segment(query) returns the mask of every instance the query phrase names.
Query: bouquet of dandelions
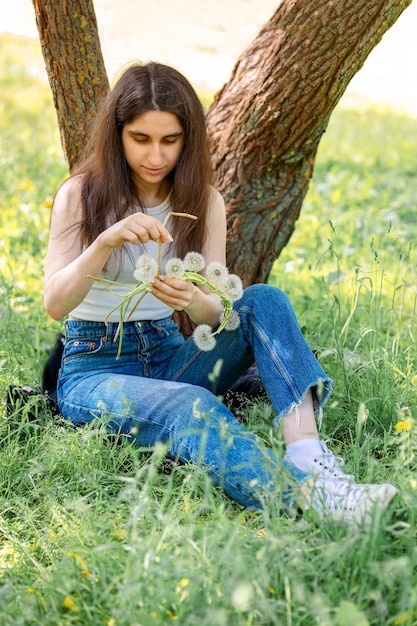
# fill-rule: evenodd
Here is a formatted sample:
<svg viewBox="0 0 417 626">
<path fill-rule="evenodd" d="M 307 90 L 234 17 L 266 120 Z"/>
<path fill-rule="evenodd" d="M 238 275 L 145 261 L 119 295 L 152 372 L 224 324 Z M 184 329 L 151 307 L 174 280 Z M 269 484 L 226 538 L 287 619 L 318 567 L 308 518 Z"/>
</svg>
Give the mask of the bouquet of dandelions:
<svg viewBox="0 0 417 626">
<path fill-rule="evenodd" d="M 231 274 L 223 263 L 213 262 L 206 267 L 203 255 L 196 252 L 188 252 L 183 260 L 176 258 L 172 258 L 167 261 L 165 267 L 165 275 L 199 285 L 204 285 L 212 292 L 218 295 L 223 308 L 218 327 L 214 329 L 207 324 L 201 324 L 196 327 L 193 333 L 193 338 L 198 348 L 203 351 L 211 351 L 216 345 L 216 335 L 225 330 L 235 330 L 240 324 L 240 317 L 233 308 L 233 303 L 241 298 L 243 291 L 242 280 L 235 274 Z M 106 325 L 111 314 L 119 310 L 120 318 L 115 340 L 119 339 L 117 358 L 119 358 L 122 349 L 123 331 L 123 323 L 128 321 L 151 286 L 154 277 L 160 275 L 161 254 L 162 242 L 158 247 L 158 256 L 157 260 L 144 254 L 137 259 L 134 277 L 138 282 L 136 286 L 123 296 L 112 290 L 111 285 L 120 285 L 121 283 L 99 277 L 87 276 L 101 283 L 112 293 L 121 298 L 120 302 L 108 312 L 104 320 Z M 193 219 L 198 219 L 194 216 L 186 213 L 170 212 L 164 222 L 164 227 L 170 216 L 187 217 Z M 205 277 L 200 273 L 205 267 Z"/>
</svg>

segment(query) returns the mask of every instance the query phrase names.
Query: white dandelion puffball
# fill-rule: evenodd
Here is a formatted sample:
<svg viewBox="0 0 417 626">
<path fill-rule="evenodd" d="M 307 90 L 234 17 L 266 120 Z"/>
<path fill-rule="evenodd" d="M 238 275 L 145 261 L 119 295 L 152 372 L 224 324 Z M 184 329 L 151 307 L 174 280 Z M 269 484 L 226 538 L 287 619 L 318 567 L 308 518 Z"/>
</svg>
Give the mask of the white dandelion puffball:
<svg viewBox="0 0 417 626">
<path fill-rule="evenodd" d="M 225 326 L 225 330 L 230 331 L 236 330 L 240 325 L 240 318 L 238 313 L 234 310 L 232 310 L 229 315 L 229 317 Z M 222 322 L 224 318 L 224 313 L 222 313 L 220 321 Z"/>
<path fill-rule="evenodd" d="M 227 267 L 223 264 L 219 262 L 211 262 L 206 269 L 206 275 L 208 280 L 216 285 L 225 283 L 228 277 L 228 271 Z"/>
<path fill-rule="evenodd" d="M 181 259 L 177 258 L 172 258 L 167 261 L 165 267 L 165 271 L 166 275 L 172 278 L 176 278 L 181 279 L 184 275 L 185 270 L 184 263 Z"/>
<path fill-rule="evenodd" d="M 145 283 L 153 280 L 158 271 L 158 265 L 156 260 L 149 256 L 144 254 L 139 256 L 136 263 L 136 268 L 133 275 L 137 281 Z"/>
<path fill-rule="evenodd" d="M 185 255 L 183 262 L 184 262 L 184 268 L 188 271 L 196 272 L 200 272 L 205 266 L 205 260 L 202 254 L 195 252 L 190 252 Z"/>
<path fill-rule="evenodd" d="M 247 583 L 241 583 L 233 590 L 232 597 L 232 603 L 236 611 L 241 612 L 245 612 L 249 610 L 252 602 L 253 596 L 253 588 L 251 584 Z"/>
<path fill-rule="evenodd" d="M 213 334 L 213 328 L 206 324 L 201 324 L 196 327 L 193 333 L 193 338 L 198 348 L 203 351 L 210 351 L 214 348 L 216 344 L 216 340 Z"/>
<path fill-rule="evenodd" d="M 238 275 L 234 274 L 229 274 L 225 282 L 225 289 L 227 294 L 230 298 L 232 302 L 239 300 L 243 294 L 243 285 L 242 281 Z"/>
</svg>

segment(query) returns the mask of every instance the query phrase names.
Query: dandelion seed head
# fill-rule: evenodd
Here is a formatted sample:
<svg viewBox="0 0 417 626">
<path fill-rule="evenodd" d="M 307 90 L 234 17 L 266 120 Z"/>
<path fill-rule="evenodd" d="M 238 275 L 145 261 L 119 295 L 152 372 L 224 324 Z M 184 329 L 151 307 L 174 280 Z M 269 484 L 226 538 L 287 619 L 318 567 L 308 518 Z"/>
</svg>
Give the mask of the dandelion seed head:
<svg viewBox="0 0 417 626">
<path fill-rule="evenodd" d="M 238 275 L 234 274 L 230 274 L 227 278 L 225 282 L 225 289 L 232 302 L 234 302 L 238 300 L 242 297 L 243 293 L 243 285 L 242 281 Z"/>
<path fill-rule="evenodd" d="M 198 272 L 205 268 L 205 260 L 202 254 L 195 252 L 190 252 L 185 255 L 184 260 L 183 259 L 185 269 L 189 271 Z"/>
<path fill-rule="evenodd" d="M 219 262 L 211 262 L 206 269 L 206 275 L 208 280 L 216 285 L 225 283 L 228 277 L 228 270 L 225 265 Z"/>
<path fill-rule="evenodd" d="M 248 611 L 250 607 L 253 596 L 253 590 L 252 586 L 248 583 L 242 583 L 236 587 L 233 591 L 232 596 L 232 603 L 235 609 L 240 612 Z"/>
<path fill-rule="evenodd" d="M 158 266 L 157 261 L 145 254 L 138 257 L 136 264 L 136 268 L 133 275 L 138 282 L 150 282 L 158 272 Z"/>
<path fill-rule="evenodd" d="M 198 348 L 203 351 L 210 351 L 214 348 L 216 344 L 216 340 L 213 335 L 213 331 L 212 327 L 206 324 L 201 324 L 196 327 L 193 333 L 193 338 Z"/>
<path fill-rule="evenodd" d="M 143 280 L 142 281 L 143 274 L 141 271 L 136 269 L 135 271 L 134 269 L 133 275 L 137 282 L 148 282 Z"/>
<path fill-rule="evenodd" d="M 185 270 L 184 263 L 181 259 L 177 258 L 172 258 L 167 261 L 165 267 L 165 272 L 167 276 L 174 278 L 183 278 Z"/>
<path fill-rule="evenodd" d="M 235 330 L 239 327 L 240 323 L 240 318 L 238 313 L 234 310 L 231 310 L 227 322 L 225 326 L 225 330 L 229 331 L 233 331 Z M 224 319 L 224 312 L 221 317 Z"/>
</svg>

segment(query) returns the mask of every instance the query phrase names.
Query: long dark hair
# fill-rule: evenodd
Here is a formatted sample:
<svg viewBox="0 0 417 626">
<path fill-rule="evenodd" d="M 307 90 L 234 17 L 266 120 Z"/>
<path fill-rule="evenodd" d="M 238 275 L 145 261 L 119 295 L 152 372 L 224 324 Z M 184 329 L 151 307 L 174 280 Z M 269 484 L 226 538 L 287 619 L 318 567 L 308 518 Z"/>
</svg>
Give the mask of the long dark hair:
<svg viewBox="0 0 417 626">
<path fill-rule="evenodd" d="M 173 220 L 173 236 L 176 253 L 180 256 L 191 250 L 201 251 L 206 233 L 206 219 L 211 176 L 211 167 L 204 110 L 193 87 L 182 74 L 170 66 L 154 62 L 144 64 L 135 64 L 128 67 L 122 74 L 103 102 L 92 125 L 82 160 L 73 171 L 73 175 L 82 175 L 82 201 L 83 219 L 80 228 L 81 238 L 84 245 L 90 245 L 108 225 L 123 218 L 135 204 L 141 206 L 141 200 L 132 179 L 131 172 L 124 155 L 121 138 L 123 126 L 145 112 L 152 110 L 170 112 L 176 115 L 184 131 L 184 144 L 178 163 L 169 176 L 171 184 L 171 202 L 173 211 L 184 212 L 198 216 L 197 220 L 179 218 Z"/>
</svg>

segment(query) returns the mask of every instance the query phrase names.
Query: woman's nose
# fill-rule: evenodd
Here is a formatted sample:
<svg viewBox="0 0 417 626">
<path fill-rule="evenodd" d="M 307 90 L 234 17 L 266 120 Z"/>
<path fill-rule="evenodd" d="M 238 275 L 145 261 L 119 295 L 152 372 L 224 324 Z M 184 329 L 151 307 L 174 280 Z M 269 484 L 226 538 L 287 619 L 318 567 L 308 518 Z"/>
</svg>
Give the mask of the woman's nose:
<svg viewBox="0 0 417 626">
<path fill-rule="evenodd" d="M 158 164 L 161 158 L 161 148 L 159 144 L 160 143 L 152 143 L 150 147 L 149 156 L 148 155 L 149 161 L 153 164 Z"/>
</svg>

